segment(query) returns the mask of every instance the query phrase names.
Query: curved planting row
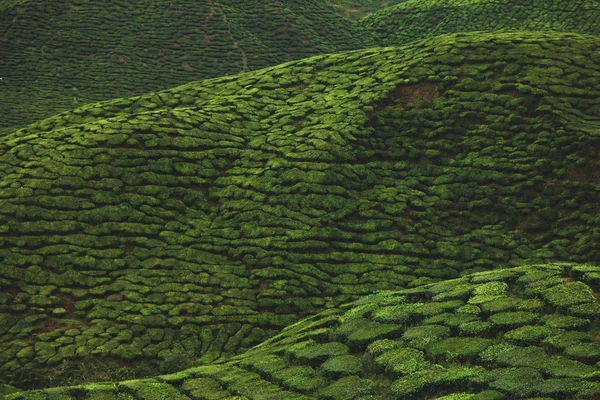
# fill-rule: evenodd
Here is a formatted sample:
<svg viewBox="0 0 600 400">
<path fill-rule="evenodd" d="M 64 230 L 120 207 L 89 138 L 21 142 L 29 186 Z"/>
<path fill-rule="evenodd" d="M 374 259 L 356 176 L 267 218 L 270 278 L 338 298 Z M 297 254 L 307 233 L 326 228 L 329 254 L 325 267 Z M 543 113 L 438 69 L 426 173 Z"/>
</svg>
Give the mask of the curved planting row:
<svg viewBox="0 0 600 400">
<path fill-rule="evenodd" d="M 596 299 L 600 280 L 600 267 L 588 265 L 548 264 L 480 272 L 459 278 L 399 291 L 387 291 L 362 298 L 356 302 L 329 309 L 288 327 L 279 335 L 228 362 L 214 363 L 148 379 L 65 387 L 6 395 L 6 400 L 95 399 L 318 399 L 330 400 L 373 399 L 501 400 L 516 399 L 597 399 L 600 395 L 600 328 L 599 324 L 600 308 Z"/>
</svg>

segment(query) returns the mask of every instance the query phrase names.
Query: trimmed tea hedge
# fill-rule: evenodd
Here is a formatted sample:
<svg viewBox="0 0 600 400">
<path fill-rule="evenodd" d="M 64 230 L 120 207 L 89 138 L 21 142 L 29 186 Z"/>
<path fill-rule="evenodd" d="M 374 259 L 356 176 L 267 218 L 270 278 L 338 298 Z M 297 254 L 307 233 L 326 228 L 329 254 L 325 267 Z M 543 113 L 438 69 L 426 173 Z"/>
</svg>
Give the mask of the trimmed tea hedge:
<svg viewBox="0 0 600 400">
<path fill-rule="evenodd" d="M 552 0 L 546 1 L 522 0 L 407 0 L 378 10 L 358 22 L 359 26 L 369 33 L 373 33 L 379 44 L 388 46 L 405 44 L 409 42 L 443 34 L 480 31 L 493 32 L 521 30 L 519 31 L 569 32 L 600 36 L 600 8 L 595 0 Z"/>
<path fill-rule="evenodd" d="M 360 31 L 349 21 L 341 17 L 322 0 L 230 0 L 208 1 L 180 0 L 166 1 L 144 0 L 131 1 L 121 0 L 96 1 L 90 0 L 67 0 L 63 1 L 0 1 L 0 99 L 0 129 L 18 127 L 86 103 L 121 97 L 126 97 L 169 88 L 196 80 L 240 73 L 318 54 L 368 47 L 375 45 L 369 34 Z"/>
<path fill-rule="evenodd" d="M 599 287 L 591 281 L 573 281 L 577 268 L 583 267 L 590 271 L 600 271 L 600 266 L 565 264 L 528 265 L 502 270 L 506 275 L 479 272 L 460 278 L 398 291 L 386 291 L 364 297 L 355 302 L 332 308 L 301 321 L 283 330 L 281 334 L 226 362 L 218 362 L 148 379 L 64 387 L 6 395 L 6 400 L 61 399 L 192 399 L 302 399 L 345 400 L 365 398 L 381 400 L 395 398 L 452 400 L 463 399 L 597 399 L 600 395 L 599 332 L 600 311 L 595 311 L 593 326 L 585 328 L 547 328 L 539 324 L 513 329 L 507 324 L 495 325 L 485 333 L 465 334 L 452 324 L 429 325 L 425 316 L 415 312 L 412 321 L 393 324 L 396 329 L 376 334 L 363 343 L 357 344 L 350 340 L 352 334 L 366 325 L 374 327 L 381 325 L 375 316 L 379 309 L 400 305 L 416 311 L 423 304 L 444 304 L 443 295 L 451 293 L 459 286 L 469 285 L 469 289 L 452 310 L 439 305 L 437 315 L 459 315 L 462 307 L 479 302 L 476 298 L 492 284 L 501 284 L 505 289 L 498 297 L 513 299 L 516 309 L 529 309 L 531 302 L 540 302 L 536 314 L 539 320 L 556 315 L 571 317 L 575 311 L 555 305 L 553 297 L 557 291 L 569 292 L 571 287 L 593 292 Z M 558 278 L 557 283 L 543 289 L 527 278 L 541 273 Z M 474 320 L 484 323 L 503 313 L 481 313 Z M 598 306 L 596 299 L 588 297 L 580 303 Z M 515 343 L 514 338 L 525 336 L 528 342 Z M 569 346 L 560 345 L 567 337 L 571 337 Z M 578 298 L 573 292 L 564 298 Z M 414 339 L 429 338 L 427 343 Z"/>
<path fill-rule="evenodd" d="M 367 15 L 372 13 L 402 2 L 407 0 L 325 0 L 326 3 L 343 16 L 354 21 L 358 21 Z"/>
<path fill-rule="evenodd" d="M 507 33 L 441 36 L 402 47 L 364 50 L 319 56 L 245 74 L 202 81 L 142 96 L 91 104 L 36 123 L 0 137 L 0 375 L 5 382 L 29 388 L 156 375 L 242 353 L 301 318 L 380 290 L 414 289 L 419 294 L 425 284 L 443 281 L 432 302 L 392 303 L 378 309 L 366 302 L 347 323 L 335 329 L 335 340 L 355 351 L 378 339 L 401 334 L 401 326 L 421 321 L 430 326 L 445 326 L 468 337 L 535 326 L 570 330 L 591 329 L 598 309 L 589 290 L 556 288 L 565 279 L 544 268 L 522 276 L 511 270 L 494 270 L 461 279 L 464 274 L 537 261 L 593 262 L 600 258 L 598 153 L 600 149 L 600 39 L 573 34 Z M 458 345 L 439 327 L 435 335 L 449 342 L 428 351 L 427 337 L 414 333 L 410 343 L 429 358 L 449 357 Z M 293 381 L 289 387 L 308 391 L 299 375 L 309 382 L 323 380 L 309 364 L 297 373 L 278 374 L 277 382 Z M 451 379 L 436 368 L 410 378 L 415 391 L 429 379 Z M 511 344 L 522 346 L 547 334 L 519 331 L 511 335 Z M 329 377 L 355 367 L 347 356 L 328 365 Z M 580 267 L 572 277 L 597 285 L 600 272 Z M 520 301 L 507 295 L 511 279 L 526 287 L 527 300 Z M 315 341 L 336 323 L 334 318 L 315 323 Z M 469 343 L 468 352 L 455 354 L 460 362 L 488 342 Z M 556 313 L 546 313 L 539 294 L 546 295 Z M 568 354 L 583 354 L 585 348 L 573 347 Z"/>
</svg>

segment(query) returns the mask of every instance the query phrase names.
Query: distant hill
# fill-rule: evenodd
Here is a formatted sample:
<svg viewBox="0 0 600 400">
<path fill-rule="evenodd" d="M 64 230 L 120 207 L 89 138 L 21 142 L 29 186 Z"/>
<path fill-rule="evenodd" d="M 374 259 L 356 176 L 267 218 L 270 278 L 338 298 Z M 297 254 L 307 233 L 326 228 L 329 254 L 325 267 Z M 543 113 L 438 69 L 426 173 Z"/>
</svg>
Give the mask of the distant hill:
<svg viewBox="0 0 600 400">
<path fill-rule="evenodd" d="M 548 264 L 481 272 L 456 279 L 399 291 L 378 293 L 307 318 L 287 328 L 279 335 L 228 362 L 218 362 L 148 379 L 92 384 L 13 394 L 6 397 L 11 400 L 46 399 L 227 399 L 323 399 L 346 400 L 365 398 L 382 400 L 391 399 L 485 400 L 518 398 L 541 399 L 596 399 L 600 397 L 598 323 L 600 308 L 595 298 L 600 270 L 598 266 Z"/>
<path fill-rule="evenodd" d="M 356 21 L 371 13 L 379 11 L 387 7 L 397 4 L 407 0 L 326 0 L 326 3 L 332 7 L 337 12 L 346 18 Z"/>
<path fill-rule="evenodd" d="M 367 47 L 374 44 L 365 34 L 357 32 L 351 22 L 341 17 L 321 0 L 298 0 L 291 2 L 279 0 L 159 1 L 149 0 L 133 1 L 22 1 L 0 1 L 0 104 L 0 129 L 18 127 L 86 103 L 141 94 L 171 87 L 196 80 L 253 70 L 313 55 Z"/>
<path fill-rule="evenodd" d="M 600 38 L 572 34 L 515 33 L 441 36 L 401 47 L 379 48 L 318 56 L 244 74 L 195 82 L 162 92 L 92 104 L 41 121 L 0 138 L 0 374 L 6 382 L 30 387 L 82 382 L 80 363 L 97 366 L 91 380 L 107 380 L 101 372 L 116 365 L 127 370 L 118 376 L 149 376 L 241 353 L 299 319 L 382 289 L 410 288 L 493 268 L 548 261 L 591 262 L 600 259 L 599 194 L 600 114 Z"/>
<path fill-rule="evenodd" d="M 399 4 L 378 10 L 359 21 L 359 25 L 367 31 L 375 34 L 379 44 L 387 46 L 405 44 L 409 42 L 437 35 L 461 32 L 522 30 L 529 31 L 562 31 L 596 35 L 600 35 L 600 7 L 597 0 L 545 0 L 541 1 L 521 0 L 408 0 Z"/>
</svg>

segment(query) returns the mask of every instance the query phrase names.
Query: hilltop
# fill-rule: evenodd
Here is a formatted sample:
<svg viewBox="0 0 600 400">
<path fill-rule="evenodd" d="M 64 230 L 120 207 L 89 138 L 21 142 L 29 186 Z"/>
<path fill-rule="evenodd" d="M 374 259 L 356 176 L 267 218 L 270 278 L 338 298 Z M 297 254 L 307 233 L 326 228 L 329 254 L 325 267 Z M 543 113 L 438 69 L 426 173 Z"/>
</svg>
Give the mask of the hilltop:
<svg viewBox="0 0 600 400">
<path fill-rule="evenodd" d="M 374 44 L 368 35 L 359 32 L 352 23 L 335 13 L 323 0 L 296 0 L 292 2 L 277 0 L 161 1 L 145 0 L 132 2 L 124 1 L 23 1 L 0 1 L 0 45 L 1 49 L 0 80 L 0 129 L 18 127 L 83 104 L 120 97 L 126 97 L 169 88 L 192 81 L 254 70 L 313 55 L 367 47 Z"/>
<path fill-rule="evenodd" d="M 450 400 L 565 399 L 593 400 L 600 396 L 600 345 L 598 341 L 600 308 L 595 297 L 600 275 L 600 266 L 563 264 L 525 266 L 476 273 L 460 278 L 393 292 L 389 291 L 367 296 L 353 303 L 335 307 L 289 326 L 279 335 L 227 362 L 218 362 L 148 379 L 65 387 L 6 396 L 6 400 L 53 399 L 267 399 L 388 400 L 401 398 Z"/>
<path fill-rule="evenodd" d="M 150 376 L 240 354 L 300 319 L 380 290 L 412 288 L 495 268 L 550 261 L 591 262 L 600 259 L 598 218 L 600 127 L 600 39 L 588 35 L 515 33 L 440 36 L 400 47 L 380 48 L 317 56 L 239 75 L 199 81 L 162 92 L 92 104 L 41 121 L 0 138 L 0 353 L 1 377 L 24 388 L 79 382 L 85 365 L 95 365 L 98 381 L 102 368 L 127 370 L 130 377 Z"/>
<path fill-rule="evenodd" d="M 441 34 L 480 31 L 525 30 L 530 31 L 565 31 L 597 35 L 600 24 L 597 2 L 589 0 L 558 0 L 538 2 L 527 0 L 495 1 L 451 0 L 296 0 L 292 2 L 280 0 L 224 0 L 205 2 L 186 0 L 161 1 L 145 0 L 137 2 L 76 0 L 38 2 L 29 0 L 0 0 L 0 42 L 2 62 L 0 66 L 0 135 L 46 117 L 93 102 L 142 94 L 162 90 L 193 81 L 250 71 L 316 55 L 377 46 L 400 45 Z"/>
<path fill-rule="evenodd" d="M 400 45 L 430 37 L 450 33 L 484 31 L 489 32 L 518 31 L 569 32 L 600 36 L 600 8 L 595 0 L 547 0 L 541 1 L 521 0 L 408 0 L 398 4 L 376 10 L 357 23 L 368 33 L 373 33 L 379 45 L 387 46 Z"/>
</svg>

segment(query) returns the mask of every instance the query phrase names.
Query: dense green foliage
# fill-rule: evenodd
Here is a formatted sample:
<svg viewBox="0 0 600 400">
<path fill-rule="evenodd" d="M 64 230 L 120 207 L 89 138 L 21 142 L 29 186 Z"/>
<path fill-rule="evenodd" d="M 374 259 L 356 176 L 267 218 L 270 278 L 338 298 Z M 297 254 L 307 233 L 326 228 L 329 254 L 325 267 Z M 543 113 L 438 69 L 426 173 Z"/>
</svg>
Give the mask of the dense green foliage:
<svg viewBox="0 0 600 400">
<path fill-rule="evenodd" d="M 0 0 L 0 99 L 0 133 L 86 103 L 162 90 L 191 81 L 249 71 L 318 54 L 383 45 L 397 45 L 445 33 L 510 30 L 566 31 L 598 35 L 600 27 L 599 8 L 594 0 L 555 0 L 551 1 L 509 0 L 425 0 L 233 0 L 205 1 L 177 0 L 169 1 L 147 0 L 131 2 L 117 0 L 107 1 L 75 0 L 61 1 Z"/>
<path fill-rule="evenodd" d="M 599 8 L 594 0 L 555 0 L 551 1 L 509 0 L 425 0 L 235 0 L 203 1 L 181 0 L 166 1 L 148 0 L 129 2 L 120 0 L 104 1 L 79 0 L 57 1 L 0 0 L 0 99 L 0 134 L 48 116 L 92 102 L 162 90 L 191 81 L 249 71 L 318 54 L 383 45 L 397 45 L 445 33 L 512 30 L 566 31 L 598 35 L 600 27 Z"/>
<path fill-rule="evenodd" d="M 340 400 L 363 399 L 380 400 L 403 399 L 473 400 L 508 399 L 566 399 L 593 400 L 600 397 L 600 343 L 597 336 L 600 331 L 600 308 L 592 293 L 599 288 L 597 278 L 600 267 L 574 264 L 544 264 L 474 273 L 460 278 L 398 291 L 386 291 L 364 297 L 353 303 L 331 308 L 287 327 L 283 332 L 249 351 L 226 362 L 218 362 L 148 379 L 64 387 L 7 395 L 6 400 L 99 399 L 307 399 Z M 548 322 L 558 318 L 575 318 L 585 322 L 580 327 L 557 327 Z M 486 330 L 466 334 L 464 326 L 487 324 Z M 565 305 L 557 306 L 555 299 L 557 292 L 562 292 Z M 386 314 L 399 316 L 397 323 L 381 316 L 384 309 Z M 526 322 L 517 316 L 519 312 L 532 315 Z M 513 324 L 496 323 L 497 318 Z M 365 325 L 371 334 L 365 338 Z"/>
<path fill-rule="evenodd" d="M 325 0 L 327 4 L 331 6 L 334 10 L 349 19 L 356 21 L 372 13 L 402 2 L 407 0 Z"/>
<path fill-rule="evenodd" d="M 0 128 L 16 127 L 89 102 L 136 95 L 168 88 L 195 80 L 239 73 L 323 53 L 367 47 L 374 44 L 367 35 L 356 31 L 353 25 L 333 11 L 323 0 L 230 0 L 208 1 L 182 0 L 165 1 L 151 0 L 73 1 L 29 1 L 1 0 L 0 5 L 0 87 Z"/>
<path fill-rule="evenodd" d="M 596 35 L 600 35 L 600 8 L 596 0 L 546 0 L 542 1 L 532 0 L 407 0 L 396 5 L 380 9 L 358 22 L 367 32 L 374 33 L 380 45 L 399 45 L 429 37 L 449 33 L 483 31 L 494 32 L 511 30 L 534 31 L 554 31 L 573 32 Z"/>
<path fill-rule="evenodd" d="M 594 261 L 600 259 L 600 230 L 598 222 L 600 123 L 600 39 L 572 34 L 507 33 L 443 36 L 396 48 L 372 49 L 315 57 L 249 73 L 192 83 L 168 91 L 88 105 L 39 122 L 0 138 L 0 375 L 7 382 L 25 387 L 75 383 L 83 365 L 96 365 L 99 373 L 89 380 L 106 380 L 104 364 L 116 365 L 124 371 L 135 364 L 131 377 L 172 371 L 245 351 L 300 318 L 380 290 L 415 287 L 477 271 L 522 264 L 523 260 Z M 443 302 L 427 304 L 412 311 L 391 307 L 376 311 L 374 318 L 341 326 L 336 339 L 357 350 L 380 336 L 397 335 L 399 325 L 416 318 L 473 338 L 495 329 L 519 330 L 512 334 L 517 342 L 535 341 L 549 332 L 527 327 L 541 320 L 548 329 L 587 329 L 597 309 L 578 285 L 574 302 L 562 299 L 574 290 L 561 288 L 548 292 L 548 301 L 558 312 L 540 318 L 533 298 L 518 310 L 500 282 L 478 287 L 462 313 L 451 313 L 473 289 L 467 283 L 453 287 Z M 431 348 L 423 347 L 428 333 L 412 331 L 409 339 L 430 358 L 471 357 L 489 342 L 451 339 L 444 328 L 435 328 L 435 337 L 449 339 Z M 299 357 L 308 360 L 336 356 L 324 367 L 333 377 L 356 369 L 356 360 L 333 347 Z M 303 392 L 317 389 L 305 386 L 326 378 L 299 379 L 317 373 L 304 367 L 273 378 Z M 521 277 L 535 285 L 555 285 L 563 281 L 554 271 L 540 269 Z M 415 391 L 439 375 L 429 370 L 410 378 Z M 510 280 L 517 272 L 497 271 L 493 280 Z M 412 353 L 396 355 L 420 363 L 425 361 Z M 600 276 L 594 269 L 585 272 L 591 282 Z M 496 313 L 490 320 L 477 318 L 479 312 Z M 586 353 L 586 346 L 569 350 L 573 355 Z M 202 385 L 215 385 L 201 377 Z"/>
</svg>

